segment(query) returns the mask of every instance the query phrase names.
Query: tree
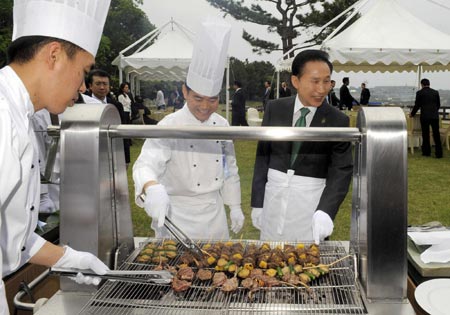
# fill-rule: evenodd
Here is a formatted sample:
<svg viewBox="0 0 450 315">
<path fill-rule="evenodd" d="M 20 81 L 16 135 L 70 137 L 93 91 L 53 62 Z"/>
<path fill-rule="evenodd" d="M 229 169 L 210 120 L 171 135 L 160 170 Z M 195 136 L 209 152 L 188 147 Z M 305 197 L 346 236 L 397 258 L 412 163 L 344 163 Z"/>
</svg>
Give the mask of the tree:
<svg viewBox="0 0 450 315">
<path fill-rule="evenodd" d="M 12 36 L 13 14 L 13 0 L 2 0 L 2 5 L 0 5 L 0 67 L 6 63 L 6 54 L 7 48 L 11 41 Z"/>
<path fill-rule="evenodd" d="M 143 36 L 155 29 L 154 25 L 150 23 L 147 16 L 137 5 L 142 4 L 142 0 L 112 0 L 104 28 L 103 36 L 96 59 L 96 66 L 105 70 L 112 74 L 117 72 L 117 68 L 112 66 L 111 63 L 119 54 L 119 52 L 136 41 Z"/>
<path fill-rule="evenodd" d="M 258 0 L 274 4 L 281 17 L 277 17 L 267 10 L 262 8 L 259 4 L 251 4 L 249 7 L 244 4 L 244 0 L 207 0 L 212 6 L 232 16 L 236 19 L 267 26 L 268 32 L 272 33 L 276 32 L 281 37 L 281 49 L 280 45 L 254 36 L 243 30 L 243 38 L 253 46 L 253 52 L 260 54 L 280 50 L 285 54 L 295 46 L 294 40 L 300 36 L 302 32 L 308 33 L 308 29 L 322 26 L 358 0 L 336 0 L 330 3 L 328 0 Z M 305 42 L 313 44 L 321 42 L 333 29 L 333 27 L 329 27 L 316 37 L 311 38 Z M 346 18 L 342 17 L 334 24 L 334 28 Z M 295 53 L 291 52 L 289 57 L 293 57 Z"/>
</svg>

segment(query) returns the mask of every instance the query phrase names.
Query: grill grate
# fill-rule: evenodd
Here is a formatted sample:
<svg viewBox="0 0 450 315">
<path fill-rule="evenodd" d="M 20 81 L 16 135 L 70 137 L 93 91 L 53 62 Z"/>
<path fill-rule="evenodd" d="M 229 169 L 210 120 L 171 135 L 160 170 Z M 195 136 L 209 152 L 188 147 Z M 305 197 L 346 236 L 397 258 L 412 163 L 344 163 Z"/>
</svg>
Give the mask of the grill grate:
<svg viewBox="0 0 450 315">
<path fill-rule="evenodd" d="M 187 291 L 175 293 L 169 284 L 158 284 L 142 282 L 109 280 L 100 288 L 86 306 L 81 310 L 80 314 L 85 315 L 92 314 L 99 315 L 150 314 L 206 314 L 210 315 L 225 314 L 307 314 L 315 315 L 322 314 L 367 314 L 356 282 L 351 260 L 344 260 L 330 268 L 330 273 L 310 283 L 310 293 L 303 287 L 281 287 L 261 288 L 257 291 L 251 293 L 246 289 L 241 287 L 230 293 L 222 292 L 220 288 L 214 288 L 211 281 L 204 281 L 194 280 L 191 287 Z M 320 253 L 321 263 L 328 264 L 346 255 L 345 249 L 340 242 L 323 242 L 320 246 Z M 144 264 L 134 262 L 145 244 L 140 247 L 134 251 L 120 269 L 125 270 L 141 270 L 154 269 L 156 264 Z M 178 255 L 169 264 L 175 266 L 179 263 L 179 258 L 183 250 L 178 248 Z M 254 243 L 263 244 L 258 241 L 245 240 L 240 242 L 244 244 Z M 270 242 L 271 247 L 290 243 Z M 151 239 L 152 242 L 163 241 Z"/>
</svg>

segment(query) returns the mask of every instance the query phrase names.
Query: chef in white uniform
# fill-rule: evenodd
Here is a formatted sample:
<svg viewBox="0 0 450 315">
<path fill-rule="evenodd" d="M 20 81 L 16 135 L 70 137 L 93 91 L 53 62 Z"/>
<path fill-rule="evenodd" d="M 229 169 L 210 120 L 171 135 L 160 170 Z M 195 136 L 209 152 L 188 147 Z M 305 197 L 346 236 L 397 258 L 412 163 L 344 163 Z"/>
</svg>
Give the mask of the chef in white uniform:
<svg viewBox="0 0 450 315">
<path fill-rule="evenodd" d="M 8 50 L 8 65 L 0 70 L 0 153 L 0 223 L 0 272 L 3 277 L 15 271 L 27 262 L 48 266 L 90 269 L 99 274 L 105 274 L 109 268 L 91 253 L 77 251 L 67 246 L 63 247 L 49 243 L 34 232 L 38 218 L 40 190 L 39 159 L 38 146 L 30 117 L 37 111 L 44 108 L 55 115 L 63 112 L 67 106 L 71 106 L 78 97 L 78 89 L 94 62 L 109 6 L 110 0 L 92 0 L 88 2 L 33 0 L 15 0 L 13 10 L 14 24 L 12 42 Z M 4 288 L 2 279 L 0 283 L 0 315 L 9 314 Z M 94 279 L 81 276 L 77 278 L 80 282 L 91 283 Z"/>
<path fill-rule="evenodd" d="M 133 167 L 136 203 L 145 209 L 152 218 L 152 227 L 156 233 L 156 237 L 170 237 L 169 233 L 163 226 L 166 215 L 190 237 L 197 239 L 228 239 L 229 235 L 224 203 L 230 207 L 231 230 L 237 234 L 243 226 L 244 218 L 241 208 L 240 180 L 232 141 L 176 139 L 147 139 L 137 160 Z M 159 126 L 216 126 L 220 127 L 229 126 L 228 122 L 216 112 L 219 102 L 219 93 L 221 89 L 231 28 L 223 19 L 211 18 L 204 21 L 195 42 L 193 55 L 183 92 L 186 102 L 182 109 L 167 116 L 159 122 Z"/>
</svg>

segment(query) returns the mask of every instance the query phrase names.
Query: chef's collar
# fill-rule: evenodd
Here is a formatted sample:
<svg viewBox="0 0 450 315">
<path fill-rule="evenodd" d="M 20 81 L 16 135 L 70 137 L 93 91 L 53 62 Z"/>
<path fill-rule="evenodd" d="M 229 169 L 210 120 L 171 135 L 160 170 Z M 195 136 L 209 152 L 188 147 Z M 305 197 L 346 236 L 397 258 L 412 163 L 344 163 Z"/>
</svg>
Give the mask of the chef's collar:
<svg viewBox="0 0 450 315">
<path fill-rule="evenodd" d="M 298 96 L 298 94 L 295 99 L 294 114 L 299 111 L 300 111 L 301 108 L 305 107 L 301 102 Z M 317 109 L 317 107 L 310 106 L 306 107 L 311 111 L 309 112 L 312 113 L 311 117 L 313 117 Z"/>
<path fill-rule="evenodd" d="M 18 109 L 28 117 L 34 115 L 35 111 L 34 106 L 31 101 L 30 96 L 25 86 L 20 78 L 14 70 L 10 66 L 6 66 L 3 70 L 7 77 L 8 77 L 9 91 L 17 100 L 18 97 L 18 104 L 23 104 L 24 106 Z"/>
</svg>

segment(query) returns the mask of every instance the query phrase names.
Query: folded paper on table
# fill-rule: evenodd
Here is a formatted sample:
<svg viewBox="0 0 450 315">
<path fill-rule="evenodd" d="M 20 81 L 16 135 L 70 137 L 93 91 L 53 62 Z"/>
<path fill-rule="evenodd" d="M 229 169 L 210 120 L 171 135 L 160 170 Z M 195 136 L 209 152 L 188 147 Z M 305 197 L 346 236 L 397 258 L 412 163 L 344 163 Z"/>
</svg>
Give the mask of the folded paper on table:
<svg viewBox="0 0 450 315">
<path fill-rule="evenodd" d="M 440 244 L 446 242 L 450 242 L 450 230 L 446 230 L 448 231 L 444 231 L 422 232 L 408 232 L 408 235 L 416 245 L 433 245 Z"/>
<path fill-rule="evenodd" d="M 425 263 L 432 263 L 430 262 L 443 263 L 450 262 L 450 243 L 448 242 L 447 242 L 439 244 L 433 245 L 423 252 L 420 256 L 421 260 Z"/>
</svg>

